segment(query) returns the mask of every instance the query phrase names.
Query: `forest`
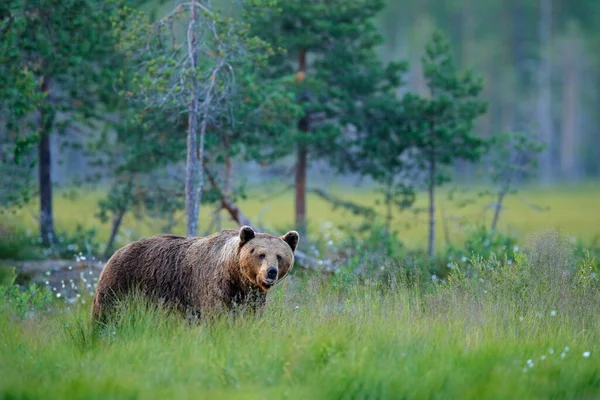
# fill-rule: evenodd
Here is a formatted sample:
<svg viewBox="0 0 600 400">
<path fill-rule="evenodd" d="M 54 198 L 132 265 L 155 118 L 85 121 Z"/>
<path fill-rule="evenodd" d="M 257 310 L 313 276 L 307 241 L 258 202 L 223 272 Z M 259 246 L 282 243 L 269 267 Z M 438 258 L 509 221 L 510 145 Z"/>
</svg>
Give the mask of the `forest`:
<svg viewBox="0 0 600 400">
<path fill-rule="evenodd" d="M 594 310 L 600 301 L 600 133 L 600 52 L 600 3 L 590 0 L 27 0 L 3 0 L 0 11 L 0 398 L 174 397 L 261 398 L 588 398 L 600 394 L 600 363 L 596 363 L 600 321 Z M 246 225 L 276 236 L 295 229 L 300 237 L 292 273 L 269 292 L 264 314 L 189 326 L 165 307 L 154 308 L 140 298 L 123 299 L 123 311 L 98 334 L 90 325 L 90 309 L 101 271 L 115 251 L 142 238 L 163 234 L 196 237 Z"/>
</svg>

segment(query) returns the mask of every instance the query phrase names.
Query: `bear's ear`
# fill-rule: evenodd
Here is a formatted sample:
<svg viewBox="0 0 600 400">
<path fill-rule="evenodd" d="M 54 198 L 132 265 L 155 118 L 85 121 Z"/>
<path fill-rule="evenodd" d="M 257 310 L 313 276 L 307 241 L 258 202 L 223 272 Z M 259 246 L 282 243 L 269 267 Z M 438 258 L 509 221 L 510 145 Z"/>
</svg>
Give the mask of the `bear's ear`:
<svg viewBox="0 0 600 400">
<path fill-rule="evenodd" d="M 241 243 L 242 244 L 243 244 L 249 241 L 254 238 L 255 238 L 255 231 L 249 226 L 243 226 L 240 228 L 239 235 Z"/>
<path fill-rule="evenodd" d="M 281 237 L 291 248 L 293 253 L 294 252 L 298 244 L 299 240 L 299 236 L 298 232 L 294 231 L 290 231 Z"/>
</svg>

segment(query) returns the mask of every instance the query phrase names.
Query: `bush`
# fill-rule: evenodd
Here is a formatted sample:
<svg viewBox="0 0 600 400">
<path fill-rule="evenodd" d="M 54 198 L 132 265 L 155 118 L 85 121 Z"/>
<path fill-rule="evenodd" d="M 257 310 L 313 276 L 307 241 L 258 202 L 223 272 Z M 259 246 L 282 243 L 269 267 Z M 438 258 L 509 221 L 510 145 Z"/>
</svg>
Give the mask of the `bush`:
<svg viewBox="0 0 600 400">
<path fill-rule="evenodd" d="M 0 259 L 21 260 L 41 259 L 43 256 L 39 241 L 27 231 L 23 231 L 10 227 L 0 227 Z"/>
<path fill-rule="evenodd" d="M 25 318 L 28 314 L 46 310 L 48 305 L 52 302 L 54 298 L 51 291 L 44 287 L 31 283 L 26 290 L 21 290 L 15 282 L 17 275 L 14 269 L 3 268 L 2 279 L 2 283 L 0 283 L 0 303 L 6 305 L 15 313 L 18 318 Z"/>
<path fill-rule="evenodd" d="M 444 266 L 451 268 L 453 264 L 461 266 L 465 266 L 473 256 L 478 256 L 485 259 L 488 259 L 493 256 L 497 258 L 502 258 L 506 257 L 510 262 L 514 261 L 515 255 L 519 249 L 516 238 L 494 230 L 489 230 L 484 226 L 478 226 L 467 229 L 465 241 L 461 247 L 450 245 L 440 259 Z"/>
<path fill-rule="evenodd" d="M 101 245 L 97 238 L 97 232 L 96 228 L 85 229 L 79 224 L 72 234 L 62 232 L 57 234 L 53 244 L 49 248 L 42 247 L 42 241 L 39 235 L 35 235 L 28 231 L 24 231 L 11 228 L 6 228 L 0 231 L 0 259 L 11 260 L 36 260 L 50 258 L 56 258 L 71 259 L 79 255 L 84 254 L 90 256 L 96 256 L 100 253 Z"/>
<path fill-rule="evenodd" d="M 81 225 L 77 225 L 75 231 L 71 234 L 65 232 L 57 235 L 57 239 L 52 250 L 52 254 L 61 258 L 70 259 L 82 254 L 90 256 L 98 256 L 100 253 L 101 243 L 97 238 L 97 228 L 92 228 L 84 229 Z"/>
</svg>

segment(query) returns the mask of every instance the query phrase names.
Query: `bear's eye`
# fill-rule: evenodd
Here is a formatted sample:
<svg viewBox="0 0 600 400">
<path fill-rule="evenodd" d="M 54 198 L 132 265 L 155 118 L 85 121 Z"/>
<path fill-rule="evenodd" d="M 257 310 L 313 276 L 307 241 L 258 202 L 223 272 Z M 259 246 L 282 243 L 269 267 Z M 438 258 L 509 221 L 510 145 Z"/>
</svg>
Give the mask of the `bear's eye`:
<svg viewBox="0 0 600 400">
<path fill-rule="evenodd" d="M 262 260 L 265 258 L 265 254 L 259 254 L 258 257 L 261 261 Z"/>
<path fill-rule="evenodd" d="M 253 247 L 250 251 L 251 254 L 253 254 L 255 250 Z"/>
<path fill-rule="evenodd" d="M 277 259 L 280 264 L 282 261 L 282 257 L 279 255 L 277 255 Z"/>
</svg>

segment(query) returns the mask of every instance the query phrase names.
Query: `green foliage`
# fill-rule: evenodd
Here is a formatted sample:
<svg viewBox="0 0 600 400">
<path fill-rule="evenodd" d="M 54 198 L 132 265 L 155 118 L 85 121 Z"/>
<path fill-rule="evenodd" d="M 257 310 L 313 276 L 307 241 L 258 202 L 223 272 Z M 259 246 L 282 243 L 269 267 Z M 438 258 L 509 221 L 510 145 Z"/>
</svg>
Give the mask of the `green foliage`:
<svg viewBox="0 0 600 400">
<path fill-rule="evenodd" d="M 450 265 L 465 265 L 470 261 L 472 257 L 481 257 L 487 259 L 495 257 L 509 261 L 513 261 L 518 250 L 517 241 L 515 238 L 500 232 L 493 230 L 488 230 L 484 225 L 468 228 L 466 237 L 462 246 L 450 245 L 447 249 L 445 254 L 442 260 Z"/>
<path fill-rule="evenodd" d="M 430 223 L 429 256 L 433 257 L 435 245 L 435 187 L 449 180 L 446 169 L 459 159 L 477 161 L 487 149 L 487 141 L 472 132 L 476 118 L 484 114 L 488 104 L 478 98 L 482 90 L 482 81 L 469 70 L 463 73 L 459 72 L 453 60 L 450 42 L 441 32 L 436 31 L 427 44 L 425 54 L 422 60 L 424 78 L 429 92 L 426 96 L 418 94 L 407 93 L 403 99 L 403 110 L 409 118 L 407 133 L 415 139 L 417 149 L 421 152 L 421 164 L 427 172 L 426 180 L 430 199 L 429 217 Z"/>
<path fill-rule="evenodd" d="M 0 190 L 0 206 L 20 205 L 29 201 L 33 191 L 33 168 L 38 158 L 51 159 L 48 149 L 41 150 L 38 157 L 30 150 L 41 138 L 48 138 L 55 133 L 64 134 L 67 128 L 76 124 L 90 126 L 114 105 L 115 95 L 113 88 L 114 74 L 124 60 L 116 55 L 113 38 L 110 33 L 109 17 L 114 10 L 115 2 L 93 0 L 41 1 L 37 0 L 11 1 L 1 6 L 0 17 L 3 31 L 0 46 L 0 63 L 3 67 L 0 82 L 0 164 L 2 175 L 12 175 L 14 179 L 1 181 Z M 42 204 L 44 217 L 41 224 L 46 244 L 52 234 L 51 195 L 52 182 L 45 178 L 50 172 L 40 173 L 40 196 L 45 196 Z M 66 137 L 62 140 L 68 144 L 76 145 L 84 140 L 80 137 Z M 50 163 L 41 165 L 46 170 L 50 168 Z"/>
<path fill-rule="evenodd" d="M 489 171 L 490 179 L 495 186 L 494 190 L 481 193 L 481 195 L 494 197 L 496 199 L 494 217 L 491 224 L 491 229 L 496 229 L 501 209 L 506 196 L 517 192 L 515 181 L 528 179 L 537 166 L 537 155 L 547 147 L 530 135 L 510 133 L 495 135 L 491 141 L 490 146 L 492 150 Z"/>
<path fill-rule="evenodd" d="M 491 160 L 490 177 L 493 183 L 500 185 L 506 184 L 510 185 L 516 178 L 525 179 L 530 178 L 530 174 L 535 171 L 538 163 L 537 156 L 547 146 L 530 134 L 508 133 L 503 133 L 494 136 L 488 145 L 494 150 L 490 152 Z"/>
<path fill-rule="evenodd" d="M 285 79 L 261 80 L 257 74 L 265 64 L 267 57 L 276 53 L 268 44 L 250 32 L 247 19 L 248 12 L 257 13 L 270 8 L 271 1 L 253 1 L 246 4 L 237 18 L 224 15 L 218 10 L 198 6 L 199 17 L 190 27 L 198 37 L 196 42 L 190 42 L 192 35 L 183 40 L 180 34 L 188 29 L 187 24 L 191 22 L 191 3 L 182 3 L 164 17 L 154 23 L 143 13 L 124 6 L 112 21 L 115 36 L 119 41 L 119 47 L 132 61 L 130 69 L 122 72 L 120 77 L 121 95 L 132 104 L 137 104 L 138 121 L 144 121 L 144 129 L 138 134 L 124 136 L 120 147 L 132 153 L 131 158 L 145 160 L 125 165 L 123 169 L 127 174 L 118 185 L 133 186 L 129 192 L 136 193 L 136 198 L 127 201 L 136 208 L 142 203 L 146 209 L 166 216 L 172 220 L 173 213 L 180 205 L 184 191 L 176 188 L 180 183 L 173 179 L 170 187 L 156 187 L 139 185 L 145 180 L 156 181 L 156 176 L 163 172 L 150 159 L 156 157 L 163 163 L 178 163 L 186 153 L 178 148 L 186 145 L 183 135 L 164 135 L 164 121 L 170 121 L 169 115 L 177 115 L 175 123 L 181 131 L 194 129 L 200 131 L 199 144 L 195 150 L 188 149 L 188 164 L 184 173 L 189 177 L 194 173 L 190 154 L 200 157 L 199 163 L 211 172 L 211 183 L 221 187 L 209 190 L 202 186 L 202 203 L 218 201 L 220 192 L 232 197 L 231 159 L 237 157 L 257 161 L 264 165 L 273 161 L 288 153 L 289 149 L 280 145 L 290 124 L 299 112 Z M 193 97 L 200 102 L 194 111 L 199 127 L 192 126 L 185 122 Z M 125 201 L 116 202 L 115 195 L 124 191 L 115 186 L 111 208 L 121 208 Z M 160 134 L 162 145 L 147 139 L 147 130 Z M 145 144 L 133 148 L 126 145 L 133 140 Z M 146 155 L 142 152 L 145 147 L 150 152 Z M 197 178 L 185 180 L 186 185 Z M 186 217 L 193 218 L 193 212 Z"/>
<path fill-rule="evenodd" d="M 404 112 L 411 116 L 410 133 L 417 138 L 417 146 L 423 153 L 423 162 L 427 163 L 427 169 L 433 169 L 433 181 L 429 183 L 437 185 L 449 179 L 441 167 L 448 166 L 458 159 L 477 161 L 488 147 L 485 140 L 472 132 L 476 118 L 484 114 L 488 104 L 478 98 L 482 90 L 482 80 L 474 75 L 470 70 L 460 74 L 453 60 L 450 43 L 442 33 L 436 32 L 426 47 L 426 53 L 422 60 L 424 76 L 429 92 L 427 97 L 409 93 L 403 99 Z"/>
<path fill-rule="evenodd" d="M 287 137 L 288 149 L 297 143 L 307 146 L 310 153 L 341 164 L 346 156 L 343 152 L 345 143 L 341 139 L 343 129 L 349 124 L 358 124 L 364 129 L 365 102 L 376 101 L 372 96 L 388 94 L 400 85 L 400 75 L 406 64 L 394 63 L 386 66 L 377 57 L 375 49 L 383 40 L 372 19 L 382 10 L 384 5 L 383 1 L 352 1 L 307 2 L 294 0 L 278 2 L 276 9 L 250 13 L 249 20 L 252 32 L 267 41 L 273 48 L 286 50 L 272 55 L 266 68 L 260 74 L 269 79 L 290 79 L 295 73 L 297 82 L 293 88 L 296 100 L 302 107 L 301 116 L 308 116 L 308 133 L 302 130 L 294 130 L 294 134 Z"/>
<path fill-rule="evenodd" d="M 13 269 L 11 274 L 5 277 L 5 281 L 0 282 L 0 308 L 6 307 L 10 309 L 16 317 L 23 319 L 32 313 L 45 312 L 47 307 L 53 302 L 53 296 L 51 291 L 44 287 L 39 286 L 32 282 L 25 290 L 21 290 L 15 282 L 17 276 Z M 6 313 L 6 309 L 0 311 L 0 314 Z"/>
<path fill-rule="evenodd" d="M 163 112 L 145 109 L 139 114 L 129 111 L 123 114 L 123 120 L 116 125 L 114 135 L 102 134 L 89 150 L 94 155 L 94 165 L 102 167 L 106 172 L 106 178 L 111 180 L 112 184 L 105 197 L 99 201 L 96 216 L 103 222 L 122 218 L 127 213 L 133 213 L 138 220 L 148 216 L 169 221 L 175 212 L 181 208 L 183 201 L 183 174 L 177 164 L 185 152 L 185 137 L 182 133 L 181 121 L 175 121 Z M 173 129 L 174 124 L 177 131 L 173 134 L 166 133 Z M 172 223 L 167 222 L 167 228 Z M 102 179 L 103 175 L 96 178 Z"/>
<path fill-rule="evenodd" d="M 97 227 L 92 227 L 86 228 L 81 225 L 76 225 L 72 231 L 64 232 L 57 232 L 53 245 L 47 249 L 42 244 L 41 238 L 37 235 L 30 232 L 9 227 L 4 231 L 0 232 L 0 260 L 38 260 L 48 258 L 53 258 L 72 259 L 77 256 L 83 254 L 87 256 L 99 256 L 101 244 L 97 237 Z"/>
<path fill-rule="evenodd" d="M 87 228 L 81 225 L 77 225 L 73 232 L 59 232 L 57 235 L 57 242 L 51 250 L 51 255 L 64 259 L 73 259 L 79 255 L 92 256 L 96 256 L 100 254 L 100 248 L 101 244 L 97 238 L 97 229 L 94 227 Z"/>
<path fill-rule="evenodd" d="M 524 319 L 537 315 L 549 315 L 553 317 L 571 310 L 575 312 L 581 312 L 580 308 L 588 301 L 597 301 L 599 297 L 597 273 L 598 269 L 596 260 L 587 254 L 581 258 L 576 257 L 575 249 L 568 239 L 556 232 L 543 232 L 530 238 L 529 244 L 519 251 L 516 246 L 512 258 L 492 253 L 489 259 L 475 253 L 469 263 L 461 266 L 454 264 L 453 269 L 446 280 L 440 284 L 442 296 L 453 288 L 460 288 L 463 293 L 478 297 L 491 296 L 515 302 L 515 312 Z M 530 308 L 535 304 L 535 309 Z"/>
<path fill-rule="evenodd" d="M 0 228 L 0 259 L 7 260 L 34 260 L 42 258 L 44 254 L 39 246 L 39 238 L 27 231 L 10 226 L 7 225 Z"/>
</svg>

